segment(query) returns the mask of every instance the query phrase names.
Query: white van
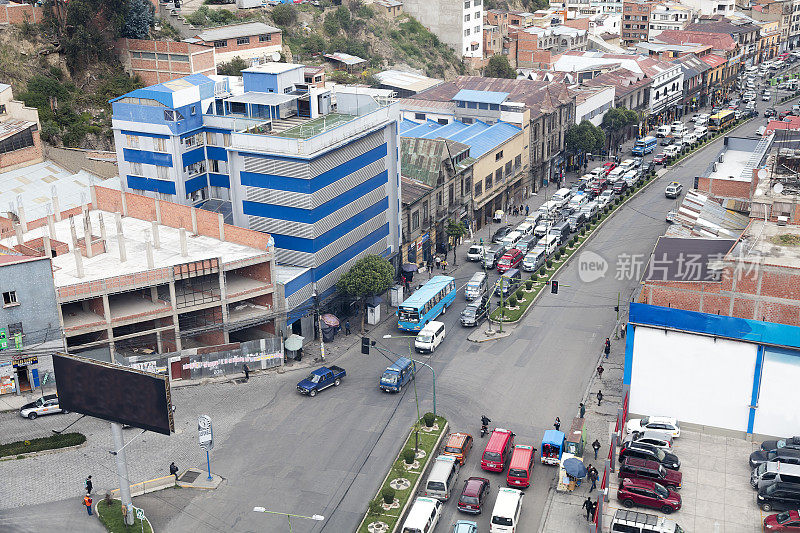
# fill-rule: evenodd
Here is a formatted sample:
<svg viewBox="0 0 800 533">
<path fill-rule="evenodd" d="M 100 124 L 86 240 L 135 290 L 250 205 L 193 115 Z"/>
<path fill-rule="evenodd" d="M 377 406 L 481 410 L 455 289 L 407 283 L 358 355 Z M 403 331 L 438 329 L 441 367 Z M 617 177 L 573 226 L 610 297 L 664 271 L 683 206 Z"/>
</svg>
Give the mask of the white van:
<svg viewBox="0 0 800 533">
<path fill-rule="evenodd" d="M 617 181 L 622 178 L 622 177 L 626 171 L 626 169 L 620 166 L 618 166 L 609 173 L 607 177 L 608 180 L 613 183 Z"/>
<path fill-rule="evenodd" d="M 559 207 L 565 206 L 568 202 L 571 196 L 571 190 L 568 188 L 561 188 L 552 195 L 551 201 L 558 203 Z"/>
<path fill-rule="evenodd" d="M 526 221 L 517 226 L 514 230 L 521 233 L 524 237 L 532 234 L 534 229 L 534 225 L 529 223 Z"/>
<path fill-rule="evenodd" d="M 693 132 L 684 133 L 682 137 L 682 142 L 686 145 L 690 145 L 697 141 L 697 135 Z"/>
<path fill-rule="evenodd" d="M 537 246 L 543 246 L 545 250 L 546 255 L 548 256 L 555 252 L 558 247 L 559 243 L 559 234 L 547 234 L 544 238 L 540 240 Z"/>
<path fill-rule="evenodd" d="M 423 493 L 424 496 L 435 498 L 442 501 L 448 501 L 456 482 L 460 465 L 455 456 L 447 455 L 441 455 L 436 458 L 429 475 Z"/>
<path fill-rule="evenodd" d="M 510 533 L 516 531 L 519 521 L 523 496 L 523 492 L 521 490 L 509 488 L 500 488 L 497 497 L 492 513 L 490 531 L 490 533 Z"/>
<path fill-rule="evenodd" d="M 417 497 L 413 504 L 405 521 L 401 533 L 430 533 L 434 530 L 440 519 L 441 515 L 442 502 L 435 498 L 421 497 Z"/>
<path fill-rule="evenodd" d="M 685 125 L 681 123 L 680 125 L 676 124 L 672 125 L 671 129 L 674 137 L 682 137 L 687 131 L 687 129 Z"/>
<path fill-rule="evenodd" d="M 467 255 L 467 259 L 470 261 L 480 261 L 483 259 L 486 248 L 486 246 L 478 244 L 472 244 L 468 250 Z"/>
<path fill-rule="evenodd" d="M 531 226 L 535 228 L 539 221 L 544 215 L 540 212 L 536 211 L 525 217 L 525 223 L 531 224 Z"/>
<path fill-rule="evenodd" d="M 622 509 L 618 509 L 612 519 L 610 531 L 613 533 L 617 532 L 632 533 L 682 533 L 683 529 L 678 526 L 676 522 L 662 517 L 632 510 Z"/>
<path fill-rule="evenodd" d="M 660 126 L 656 131 L 656 137 L 661 138 L 669 136 L 671 134 L 671 130 L 670 126 L 666 125 L 662 126 Z"/>
<path fill-rule="evenodd" d="M 698 126 L 700 127 L 695 127 L 694 133 L 696 136 L 698 140 L 699 140 L 703 139 L 706 135 L 708 131 L 706 127 L 702 126 Z"/>
<path fill-rule="evenodd" d="M 444 323 L 436 321 L 429 321 L 418 334 L 415 339 L 415 349 L 421 353 L 433 353 L 444 338 L 446 333 Z"/>
<path fill-rule="evenodd" d="M 514 248 L 517 243 L 522 239 L 523 235 L 520 231 L 511 231 L 507 236 L 502 239 L 501 243 L 503 247 L 507 250 Z"/>
<path fill-rule="evenodd" d="M 476 272 L 467 283 L 464 289 L 464 296 L 467 301 L 471 301 L 483 295 L 487 289 L 487 276 L 485 272 Z"/>
<path fill-rule="evenodd" d="M 599 209 L 598 201 L 594 200 L 582 206 L 581 210 L 585 215 L 587 219 L 591 219 L 592 217 L 596 215 Z"/>
<path fill-rule="evenodd" d="M 667 146 L 664 150 L 664 152 L 663 152 L 665 156 L 672 157 L 678 154 L 680 149 L 679 147 L 673 144 L 674 145 Z"/>
</svg>

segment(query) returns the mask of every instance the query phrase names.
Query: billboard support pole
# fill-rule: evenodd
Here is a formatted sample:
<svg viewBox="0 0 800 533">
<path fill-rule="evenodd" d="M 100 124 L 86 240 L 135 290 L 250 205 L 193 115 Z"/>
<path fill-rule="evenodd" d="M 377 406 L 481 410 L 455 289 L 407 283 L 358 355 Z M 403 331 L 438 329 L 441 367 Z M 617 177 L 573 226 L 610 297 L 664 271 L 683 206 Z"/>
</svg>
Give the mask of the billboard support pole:
<svg viewBox="0 0 800 533">
<path fill-rule="evenodd" d="M 124 518 L 127 525 L 133 525 L 135 517 L 132 503 L 126 457 L 124 449 L 124 441 L 121 423 L 111 422 L 111 430 L 114 443 L 114 447 L 118 450 L 115 456 L 116 465 L 120 486 L 120 495 L 122 505 L 126 507 L 128 512 L 125 514 Z"/>
</svg>

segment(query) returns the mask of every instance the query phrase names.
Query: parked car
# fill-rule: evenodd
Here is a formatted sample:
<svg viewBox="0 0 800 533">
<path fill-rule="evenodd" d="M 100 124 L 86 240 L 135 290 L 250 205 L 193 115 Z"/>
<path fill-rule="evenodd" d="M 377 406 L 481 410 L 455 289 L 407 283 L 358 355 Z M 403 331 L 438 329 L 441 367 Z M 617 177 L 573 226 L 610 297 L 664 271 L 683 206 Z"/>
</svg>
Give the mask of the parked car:
<svg viewBox="0 0 800 533">
<path fill-rule="evenodd" d="M 642 479 L 654 481 L 672 490 L 679 490 L 682 485 L 682 474 L 677 471 L 664 468 L 659 462 L 631 457 L 629 457 L 620 463 L 618 474 L 619 478 Z"/>
<path fill-rule="evenodd" d="M 757 497 L 757 502 L 763 512 L 770 512 L 777 509 L 779 511 L 800 508 L 800 484 L 794 483 L 776 482 L 759 490 Z"/>
<path fill-rule="evenodd" d="M 765 518 L 763 523 L 765 531 L 788 532 L 800 532 L 800 511 L 796 510 L 791 510 L 776 514 L 770 515 Z"/>
<path fill-rule="evenodd" d="M 680 470 L 680 461 L 676 455 L 650 445 L 633 441 L 627 441 L 620 447 L 619 460 L 621 463 L 625 458 L 630 457 L 654 461 L 659 463 L 666 468 L 676 470 Z"/>
<path fill-rule="evenodd" d="M 482 477 L 471 477 L 466 480 L 457 504 L 458 510 L 466 513 L 477 514 L 481 514 L 483 503 L 489 493 L 490 487 L 490 481 Z"/>
<path fill-rule="evenodd" d="M 771 94 L 769 91 L 765 91 L 762 95 L 762 101 L 769 101 L 771 98 Z"/>
<path fill-rule="evenodd" d="M 606 189 L 599 195 L 598 200 L 600 207 L 602 208 L 608 205 L 613 199 L 615 195 L 613 190 L 609 189 Z"/>
<path fill-rule="evenodd" d="M 465 520 L 459 520 L 453 525 L 452 533 L 478 533 L 478 526 L 476 522 Z"/>
<path fill-rule="evenodd" d="M 652 161 L 653 163 L 662 164 L 666 163 L 667 156 L 663 153 L 659 153 L 654 156 Z"/>
<path fill-rule="evenodd" d="M 753 469 L 766 462 L 777 462 L 791 464 L 800 464 L 800 450 L 793 449 L 782 448 L 768 451 L 758 450 L 752 453 L 751 454 L 749 460 L 750 468 Z"/>
<path fill-rule="evenodd" d="M 671 182 L 665 189 L 665 197 L 674 199 L 679 197 L 682 191 L 682 185 L 677 182 Z"/>
<path fill-rule="evenodd" d="M 788 437 L 784 439 L 776 440 L 767 440 L 762 442 L 760 449 L 764 451 L 768 451 L 773 450 L 784 448 L 791 449 L 800 449 L 800 436 L 796 436 L 792 437 Z"/>
<path fill-rule="evenodd" d="M 40 416 L 59 413 L 65 414 L 69 411 L 62 410 L 59 405 L 59 400 L 57 394 L 51 394 L 49 395 L 45 395 L 33 402 L 25 404 L 20 408 L 19 413 L 21 417 L 33 420 Z"/>
<path fill-rule="evenodd" d="M 668 514 L 681 508 L 682 504 L 680 495 L 676 492 L 670 490 L 656 482 L 646 480 L 624 479 L 620 482 L 618 489 L 617 496 L 624 506 L 629 508 L 636 505 L 658 509 L 664 514 Z"/>
<path fill-rule="evenodd" d="M 671 132 L 671 128 L 669 126 L 663 125 L 665 126 L 660 126 L 656 131 L 656 137 L 661 138 L 669 136 Z"/>
<path fill-rule="evenodd" d="M 507 235 L 513 231 L 513 227 L 509 225 L 503 226 L 496 230 L 492 237 L 492 243 L 500 244 Z"/>
<path fill-rule="evenodd" d="M 668 432 L 675 438 L 680 438 L 680 425 L 676 418 L 660 416 L 650 416 L 639 419 L 632 419 L 627 422 L 626 429 L 628 433 L 637 432 L 643 432 L 649 430 Z"/>
<path fill-rule="evenodd" d="M 627 189 L 628 188 L 628 184 L 625 180 L 621 180 L 616 182 L 613 186 L 612 190 L 615 195 L 620 195 L 624 193 Z"/>
<path fill-rule="evenodd" d="M 460 319 L 462 326 L 476 326 L 489 314 L 489 299 L 485 296 L 481 296 L 466 306 L 461 312 Z"/>
<path fill-rule="evenodd" d="M 314 370 L 304 379 L 297 384 L 297 390 L 301 393 L 313 397 L 320 391 L 332 386 L 338 386 L 346 374 L 345 370 L 338 366 L 332 365 L 329 368 L 324 366 Z"/>
<path fill-rule="evenodd" d="M 631 440 L 657 447 L 666 451 L 671 451 L 674 442 L 671 434 L 666 431 L 662 431 L 648 430 L 650 431 L 638 432 L 633 432 L 631 435 Z"/>
</svg>

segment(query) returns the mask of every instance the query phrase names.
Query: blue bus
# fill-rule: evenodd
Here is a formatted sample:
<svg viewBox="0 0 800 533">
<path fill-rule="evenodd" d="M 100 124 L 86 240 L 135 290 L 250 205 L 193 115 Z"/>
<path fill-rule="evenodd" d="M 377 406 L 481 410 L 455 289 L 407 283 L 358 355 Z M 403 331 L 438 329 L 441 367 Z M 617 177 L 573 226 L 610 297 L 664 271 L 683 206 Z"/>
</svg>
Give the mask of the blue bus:
<svg viewBox="0 0 800 533">
<path fill-rule="evenodd" d="M 637 140 L 632 150 L 632 154 L 635 156 L 643 156 L 653 152 L 657 145 L 657 138 L 652 136 L 648 136 Z"/>
<path fill-rule="evenodd" d="M 419 331 L 429 322 L 445 312 L 455 299 L 456 290 L 454 277 L 438 275 L 433 277 L 402 303 L 398 310 L 398 327 L 403 330 L 410 331 Z"/>
</svg>

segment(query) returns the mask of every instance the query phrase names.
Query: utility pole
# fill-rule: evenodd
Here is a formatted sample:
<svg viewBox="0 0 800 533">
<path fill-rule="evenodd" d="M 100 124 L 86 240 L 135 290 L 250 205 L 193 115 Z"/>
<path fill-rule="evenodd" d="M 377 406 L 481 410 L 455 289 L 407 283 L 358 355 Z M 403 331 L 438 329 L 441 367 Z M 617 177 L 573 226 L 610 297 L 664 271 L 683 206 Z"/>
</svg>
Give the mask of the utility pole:
<svg viewBox="0 0 800 533">
<path fill-rule="evenodd" d="M 501 290 L 500 299 L 500 320 L 499 333 L 503 332 L 502 328 L 504 316 L 504 310 L 503 306 L 504 302 L 504 279 L 502 275 L 499 277 L 500 283 L 500 292 Z"/>
</svg>

